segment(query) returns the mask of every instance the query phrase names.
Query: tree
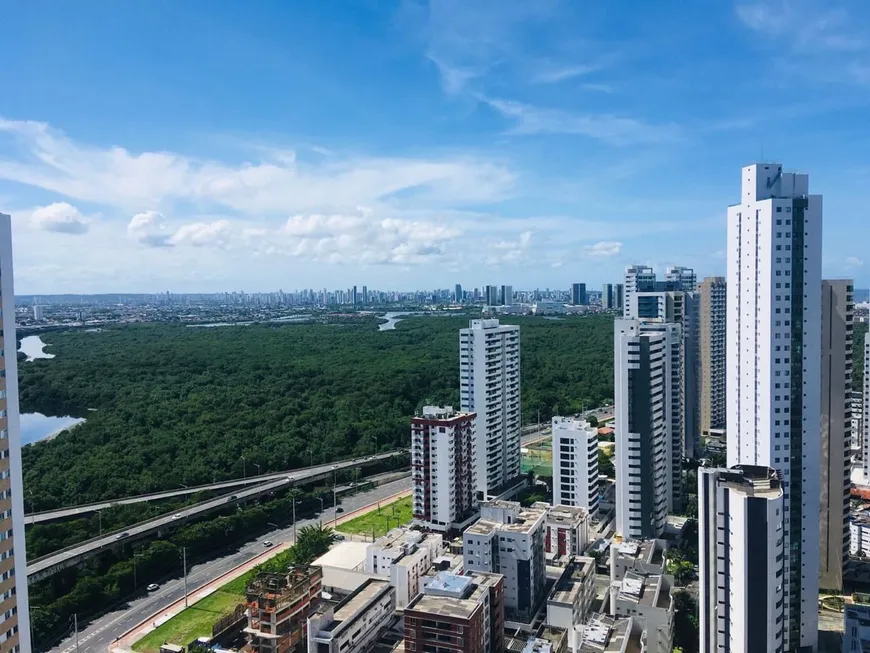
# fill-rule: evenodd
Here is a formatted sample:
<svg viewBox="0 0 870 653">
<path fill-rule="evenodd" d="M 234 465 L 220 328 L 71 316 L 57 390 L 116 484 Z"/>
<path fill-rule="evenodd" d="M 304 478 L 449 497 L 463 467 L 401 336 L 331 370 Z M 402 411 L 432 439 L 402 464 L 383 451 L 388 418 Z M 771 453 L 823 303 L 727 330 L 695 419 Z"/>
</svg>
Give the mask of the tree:
<svg viewBox="0 0 870 653">
<path fill-rule="evenodd" d="M 597 418 L 594 414 L 591 414 L 587 415 L 586 420 L 590 426 L 594 427 L 598 427 L 599 426 L 599 422 Z"/>
<path fill-rule="evenodd" d="M 699 646 L 698 606 L 694 597 L 685 590 L 678 590 L 673 594 L 675 611 L 674 624 L 674 646 L 679 647 L 686 653 L 698 653 Z"/>
<path fill-rule="evenodd" d="M 528 488 L 533 488 L 535 485 L 535 473 L 533 469 L 529 469 L 526 475 L 526 480 Z"/>
<path fill-rule="evenodd" d="M 328 526 L 318 525 L 310 525 L 299 530 L 296 543 L 293 548 L 294 552 L 293 557 L 294 564 L 308 564 L 318 557 L 326 553 L 334 542 L 337 541 L 337 536 L 332 528 Z"/>
<path fill-rule="evenodd" d="M 598 453 L 598 460 L 599 474 L 602 474 L 609 478 L 615 478 L 615 468 L 612 461 L 612 457 L 606 453 L 604 449 L 599 448 Z"/>
</svg>

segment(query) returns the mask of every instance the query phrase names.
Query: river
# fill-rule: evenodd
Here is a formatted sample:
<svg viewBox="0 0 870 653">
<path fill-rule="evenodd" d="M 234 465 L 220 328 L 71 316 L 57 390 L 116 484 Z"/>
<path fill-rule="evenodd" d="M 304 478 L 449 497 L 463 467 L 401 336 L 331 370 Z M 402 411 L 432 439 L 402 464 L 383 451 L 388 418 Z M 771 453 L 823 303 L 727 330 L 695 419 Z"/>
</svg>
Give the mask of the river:
<svg viewBox="0 0 870 653">
<path fill-rule="evenodd" d="M 417 315 L 421 315 L 422 313 L 410 311 L 411 312 L 389 312 L 380 317 L 387 320 L 387 321 L 379 325 L 378 331 L 382 331 L 395 330 L 397 323 L 407 316 Z"/>
<path fill-rule="evenodd" d="M 43 350 L 48 345 L 42 341 L 40 335 L 32 335 L 22 338 L 21 345 L 19 350 L 27 356 L 26 362 L 31 362 L 37 359 L 50 359 L 56 356 Z"/>
</svg>

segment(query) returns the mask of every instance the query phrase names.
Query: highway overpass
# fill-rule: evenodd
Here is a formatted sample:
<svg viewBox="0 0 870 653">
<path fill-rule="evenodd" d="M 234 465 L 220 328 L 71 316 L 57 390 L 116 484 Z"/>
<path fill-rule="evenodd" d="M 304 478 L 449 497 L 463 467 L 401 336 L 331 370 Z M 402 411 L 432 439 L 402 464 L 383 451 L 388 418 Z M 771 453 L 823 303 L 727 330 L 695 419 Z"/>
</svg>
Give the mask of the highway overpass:
<svg viewBox="0 0 870 653">
<path fill-rule="evenodd" d="M 86 504 L 27 514 L 25 518 L 25 524 L 41 523 L 77 517 L 117 506 L 168 499 L 190 495 L 200 492 L 230 490 L 237 488 L 262 484 L 272 481 L 283 479 L 289 476 L 301 478 L 310 471 L 315 470 L 331 469 L 332 464 L 340 464 L 338 461 L 329 464 L 272 473 L 220 482 L 122 498 Z M 378 455 L 378 460 L 383 458 L 403 451 L 395 451 Z M 372 461 L 363 460 L 361 464 L 372 464 Z"/>
<path fill-rule="evenodd" d="M 190 520 L 218 511 L 229 505 L 256 498 L 265 494 L 296 485 L 332 477 L 334 471 L 365 467 L 392 456 L 398 452 L 389 452 L 370 457 L 338 462 L 283 474 L 280 478 L 264 482 L 252 488 L 246 488 L 228 496 L 223 496 L 188 506 L 171 515 L 167 514 L 114 531 L 29 561 L 27 565 L 29 583 L 47 578 L 61 570 L 75 565 L 102 551 L 130 543 L 156 533 L 162 536 L 164 532 L 185 524 Z"/>
</svg>

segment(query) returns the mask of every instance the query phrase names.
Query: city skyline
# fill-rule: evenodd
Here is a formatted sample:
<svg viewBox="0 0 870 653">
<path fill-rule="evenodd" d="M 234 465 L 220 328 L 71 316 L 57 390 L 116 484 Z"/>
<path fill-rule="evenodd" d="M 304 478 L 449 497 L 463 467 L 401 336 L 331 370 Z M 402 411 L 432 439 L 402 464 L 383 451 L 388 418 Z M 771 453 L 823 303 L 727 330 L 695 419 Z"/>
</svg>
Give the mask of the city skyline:
<svg viewBox="0 0 870 653">
<path fill-rule="evenodd" d="M 618 278 L 628 262 L 661 267 L 680 261 L 705 276 L 725 274 L 723 206 L 730 200 L 729 172 L 749 162 L 775 157 L 812 172 L 838 222 L 825 234 L 823 275 L 856 279 L 856 287 L 868 286 L 861 219 L 868 176 L 864 153 L 868 58 L 862 45 L 868 7 L 830 8 L 821 3 L 737 2 L 690 10 L 673 4 L 585 6 L 564 2 L 397 2 L 385 3 L 290 5 L 268 1 L 249 11 L 172 3 L 156 8 L 102 5 L 41 11 L 39 1 L 9 8 L 0 128 L 0 210 L 13 215 L 17 273 L 21 293 L 152 291 L 169 287 L 178 292 L 290 286 L 345 286 L 364 276 L 369 287 L 448 285 L 480 275 L 537 286 L 564 286 L 582 277 L 591 289 Z M 161 33 L 161 57 L 142 51 L 156 33 Z M 763 111 L 745 105 L 748 96 L 768 98 Z"/>
</svg>

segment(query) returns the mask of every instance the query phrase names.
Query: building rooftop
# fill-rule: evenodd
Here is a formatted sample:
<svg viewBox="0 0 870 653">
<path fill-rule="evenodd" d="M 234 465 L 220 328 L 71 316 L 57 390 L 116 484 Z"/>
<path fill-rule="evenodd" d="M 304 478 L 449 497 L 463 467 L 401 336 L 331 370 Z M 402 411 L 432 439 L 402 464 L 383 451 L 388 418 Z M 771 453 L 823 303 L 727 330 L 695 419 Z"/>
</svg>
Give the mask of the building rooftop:
<svg viewBox="0 0 870 653">
<path fill-rule="evenodd" d="M 335 608 L 332 625 L 329 630 L 334 631 L 340 628 L 342 623 L 350 621 L 377 599 L 384 592 L 390 588 L 389 582 L 381 580 L 369 579 L 360 587 L 338 604 Z"/>
<path fill-rule="evenodd" d="M 326 553 L 315 560 L 313 564 L 336 568 L 352 570 L 361 569 L 365 563 L 368 544 L 364 542 L 357 542 L 347 541 L 341 542 L 334 546 Z"/>
<path fill-rule="evenodd" d="M 405 612 L 418 612 L 434 615 L 467 619 L 471 617 L 481 604 L 485 593 L 489 592 L 490 587 L 499 583 L 503 577 L 497 574 L 475 573 L 468 576 L 460 576 L 443 572 L 424 587 L 423 593 L 419 595 L 405 608 Z M 460 593 L 464 587 L 464 593 Z"/>
<path fill-rule="evenodd" d="M 442 420 L 453 421 L 462 419 L 475 414 L 471 412 L 464 412 L 455 410 L 452 406 L 424 406 L 420 414 L 415 417 L 430 420 Z"/>
<path fill-rule="evenodd" d="M 657 574 L 640 574 L 628 571 L 621 583 L 618 599 L 640 605 L 654 607 L 667 610 L 671 604 L 671 584 L 665 576 Z"/>
<path fill-rule="evenodd" d="M 745 465 L 739 465 L 730 468 L 717 470 L 719 475 L 719 483 L 733 489 L 738 490 L 749 496 L 776 498 L 783 494 L 779 477 L 776 471 L 765 466 Z"/>
<path fill-rule="evenodd" d="M 535 503 L 531 508 L 541 508 L 547 510 L 547 523 L 552 524 L 577 525 L 588 518 L 588 511 L 582 507 L 566 506 L 562 505 L 550 507 L 548 504 L 540 503 Z"/>
<path fill-rule="evenodd" d="M 573 559 L 566 568 L 563 574 L 553 586 L 547 599 L 548 603 L 554 603 L 570 605 L 574 605 L 581 594 L 584 586 L 584 582 L 590 574 L 594 577 L 595 571 L 595 560 L 590 557 L 582 557 L 578 556 Z"/>
<path fill-rule="evenodd" d="M 553 644 L 549 641 L 545 639 L 536 637 L 530 637 L 522 651 L 522 653 L 552 653 L 553 649 Z"/>
<path fill-rule="evenodd" d="M 546 514 L 547 510 L 539 507 L 524 508 L 517 502 L 498 500 L 480 503 L 482 517 L 464 532 L 479 535 L 487 535 L 497 531 L 504 532 L 530 533 L 537 524 Z"/>
<path fill-rule="evenodd" d="M 641 653 L 644 649 L 644 629 L 641 623 L 633 618 L 617 619 L 601 615 L 597 615 L 584 626 L 579 627 L 583 629 L 583 642 L 578 649 L 578 653 Z"/>
<path fill-rule="evenodd" d="M 618 545 L 616 551 L 619 558 L 633 560 L 638 562 L 660 566 L 664 563 L 664 543 L 658 540 L 653 539 L 651 540 L 626 540 Z"/>
</svg>

